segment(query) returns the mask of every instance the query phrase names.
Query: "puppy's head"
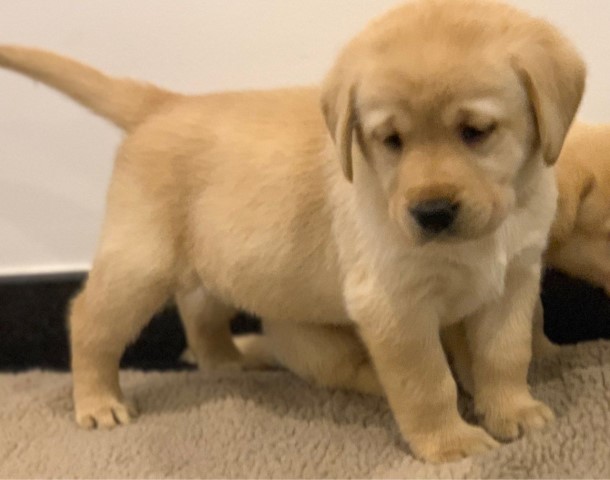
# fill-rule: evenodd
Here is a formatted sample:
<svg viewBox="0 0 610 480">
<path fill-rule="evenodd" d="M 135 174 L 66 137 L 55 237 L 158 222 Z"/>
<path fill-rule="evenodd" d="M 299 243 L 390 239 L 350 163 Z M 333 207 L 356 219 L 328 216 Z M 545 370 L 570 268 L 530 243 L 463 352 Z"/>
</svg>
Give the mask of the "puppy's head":
<svg viewBox="0 0 610 480">
<path fill-rule="evenodd" d="M 546 257 L 547 264 L 557 269 L 601 287 L 610 293 L 610 125 L 591 125 L 576 123 L 570 130 L 555 170 L 559 191 L 558 209 L 551 232 L 551 237 Z"/>
<path fill-rule="evenodd" d="M 527 192 L 528 179 L 556 160 L 583 93 L 585 80 L 585 68 L 578 54 L 561 34 L 547 23 L 506 5 L 484 0 L 423 0 L 395 9 L 371 24 L 345 48 L 323 85 L 322 108 L 346 178 L 357 183 L 374 178 L 387 204 L 389 215 L 412 241 L 439 240 L 466 240 L 484 235 L 496 229 Z"/>
</svg>

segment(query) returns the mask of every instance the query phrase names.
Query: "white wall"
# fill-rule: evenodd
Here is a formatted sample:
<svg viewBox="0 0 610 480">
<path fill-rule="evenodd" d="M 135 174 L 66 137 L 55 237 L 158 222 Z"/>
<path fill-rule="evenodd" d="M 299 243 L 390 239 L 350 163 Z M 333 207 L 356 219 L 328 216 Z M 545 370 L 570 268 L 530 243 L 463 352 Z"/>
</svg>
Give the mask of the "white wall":
<svg viewBox="0 0 610 480">
<path fill-rule="evenodd" d="M 396 0 L 183 0 L 177 3 L 166 0 L 19 0 L 0 0 L 0 43 L 14 43 L 38 46 L 72 56 L 113 74 L 142 78 L 182 92 L 202 92 L 221 89 L 275 86 L 316 82 L 323 75 L 341 44 L 373 16 L 400 2 Z M 94 249 L 102 214 L 105 191 L 111 169 L 113 152 L 121 138 L 118 130 L 53 91 L 12 73 L 0 71 L 0 274 L 72 270 L 88 268 Z M 581 117 L 593 121 L 606 121 L 610 116 L 610 97 L 605 88 L 610 75 L 610 0 L 511 0 L 515 4 L 546 17 L 563 29 L 578 45 L 590 65 L 590 81 Z"/>
</svg>

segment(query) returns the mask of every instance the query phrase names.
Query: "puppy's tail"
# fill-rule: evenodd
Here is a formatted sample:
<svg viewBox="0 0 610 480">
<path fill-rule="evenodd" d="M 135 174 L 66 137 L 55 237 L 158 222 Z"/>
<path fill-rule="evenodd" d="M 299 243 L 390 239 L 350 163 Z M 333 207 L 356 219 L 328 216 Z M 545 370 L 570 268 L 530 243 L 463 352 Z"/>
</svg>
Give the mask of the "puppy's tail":
<svg viewBox="0 0 610 480">
<path fill-rule="evenodd" d="M 60 91 L 97 114 L 111 121 L 124 130 L 130 131 L 152 113 L 163 105 L 180 96 L 151 85 L 128 79 L 110 77 L 90 67 L 65 57 L 46 51 L 30 48 L 0 45 L 0 66 L 13 70 L 40 81 Z"/>
</svg>

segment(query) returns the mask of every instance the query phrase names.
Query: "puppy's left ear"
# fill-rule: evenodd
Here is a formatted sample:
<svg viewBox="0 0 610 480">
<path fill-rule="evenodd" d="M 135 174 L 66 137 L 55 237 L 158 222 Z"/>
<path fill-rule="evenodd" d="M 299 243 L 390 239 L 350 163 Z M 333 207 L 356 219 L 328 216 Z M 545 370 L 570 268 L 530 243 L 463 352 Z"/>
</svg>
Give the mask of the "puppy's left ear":
<svg viewBox="0 0 610 480">
<path fill-rule="evenodd" d="M 538 140 L 546 164 L 553 165 L 558 158 L 566 135 L 578 109 L 585 89 L 586 67 L 582 59 L 571 43 L 558 32 L 555 28 L 540 22 L 536 29 L 535 38 L 521 39 L 520 46 L 513 57 L 513 65 L 525 85 L 535 116 L 538 132 Z"/>
<path fill-rule="evenodd" d="M 321 105 L 326 124 L 337 150 L 343 173 L 347 180 L 352 182 L 353 178 L 352 155 L 352 145 L 355 120 L 355 83 L 350 80 L 350 75 L 339 66 L 334 68 L 328 75 L 322 87 Z"/>
</svg>

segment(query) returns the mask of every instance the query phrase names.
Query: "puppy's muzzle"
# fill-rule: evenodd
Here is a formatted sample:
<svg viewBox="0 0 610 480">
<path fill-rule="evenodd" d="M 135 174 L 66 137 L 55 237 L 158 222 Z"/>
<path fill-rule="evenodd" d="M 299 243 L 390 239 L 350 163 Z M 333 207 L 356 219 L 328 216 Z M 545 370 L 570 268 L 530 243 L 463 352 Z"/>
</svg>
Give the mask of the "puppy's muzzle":
<svg viewBox="0 0 610 480">
<path fill-rule="evenodd" d="M 446 198 L 439 198 L 420 202 L 409 208 L 409 213 L 413 218 L 419 227 L 427 234 L 438 234 L 449 229 L 454 223 L 458 215 L 460 207 L 459 203 Z"/>
</svg>

